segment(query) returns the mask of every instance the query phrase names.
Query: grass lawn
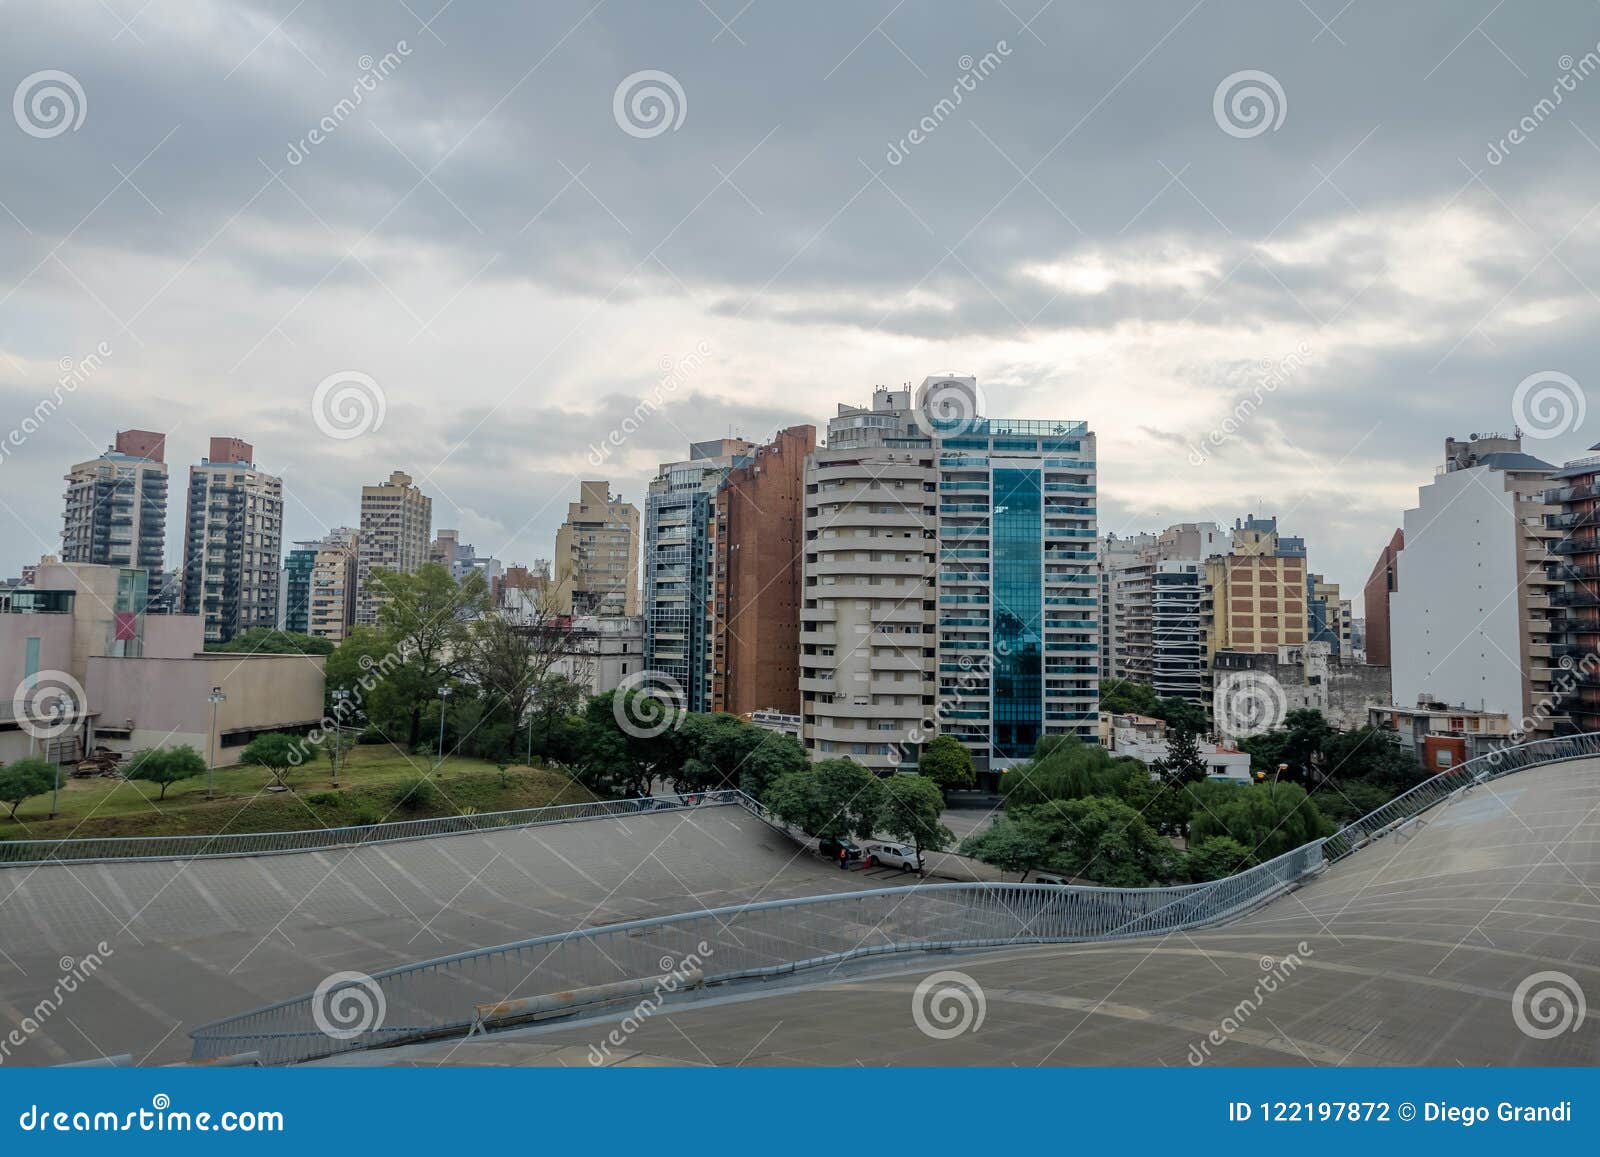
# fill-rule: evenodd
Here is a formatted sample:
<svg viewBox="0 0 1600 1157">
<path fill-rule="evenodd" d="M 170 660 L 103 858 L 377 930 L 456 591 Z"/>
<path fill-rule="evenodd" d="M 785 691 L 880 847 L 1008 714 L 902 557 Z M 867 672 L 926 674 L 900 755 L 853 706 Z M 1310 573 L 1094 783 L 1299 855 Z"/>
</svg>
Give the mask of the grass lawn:
<svg viewBox="0 0 1600 1157">
<path fill-rule="evenodd" d="M 49 819 L 50 795 L 25 800 L 12 822 L 0 806 L 0 840 L 280 831 L 342 826 L 426 817 L 502 811 L 592 800 L 594 795 L 558 772 L 512 764 L 503 780 L 496 764 L 478 759 L 448 758 L 429 776 L 436 789 L 431 803 L 414 809 L 396 809 L 393 798 L 396 788 L 432 771 L 431 757 L 403 754 L 384 744 L 353 748 L 341 766 L 338 791 L 332 788 L 331 769 L 325 758 L 291 771 L 286 778 L 293 792 L 266 793 L 273 776 L 264 768 L 241 766 L 215 769 L 216 799 L 206 800 L 206 776 L 171 785 L 164 800 L 158 800 L 159 785 L 135 781 L 63 778 L 57 818 Z"/>
</svg>

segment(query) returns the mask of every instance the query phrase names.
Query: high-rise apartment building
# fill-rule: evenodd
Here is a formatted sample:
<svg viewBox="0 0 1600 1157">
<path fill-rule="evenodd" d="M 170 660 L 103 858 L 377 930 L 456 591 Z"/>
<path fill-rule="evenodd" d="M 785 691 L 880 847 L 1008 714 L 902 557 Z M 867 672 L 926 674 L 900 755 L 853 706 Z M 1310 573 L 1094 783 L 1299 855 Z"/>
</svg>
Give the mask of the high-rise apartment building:
<svg viewBox="0 0 1600 1157">
<path fill-rule="evenodd" d="M 788 714 L 799 714 L 799 620 L 803 580 L 806 458 L 816 446 L 816 428 L 808 424 L 779 430 L 772 441 L 755 449 L 747 462 L 733 467 L 714 495 L 709 526 L 708 657 L 711 710 L 743 715 L 770 708 Z"/>
<path fill-rule="evenodd" d="M 358 530 L 340 527 L 332 530 L 321 539 L 297 542 L 286 556 L 284 572 L 285 593 L 283 622 L 285 630 L 338 641 L 345 637 L 354 619 L 356 549 Z"/>
<path fill-rule="evenodd" d="M 827 445 L 813 452 L 806 464 L 805 551 L 800 670 L 802 741 L 814 758 L 844 756 L 882 773 L 915 763 L 918 745 L 939 732 L 937 604 L 938 494 L 933 438 L 917 421 L 910 389 L 876 389 L 871 407 L 840 406 L 827 431 Z M 963 692 L 954 688 L 946 702 L 950 725 L 967 727 Z M 952 610 L 947 618 L 987 627 L 988 608 L 965 616 Z M 951 675 L 964 669 L 957 660 Z"/>
<path fill-rule="evenodd" d="M 692 711 L 707 711 L 711 696 L 707 675 L 709 651 L 706 611 L 709 587 L 710 529 L 713 496 L 732 467 L 747 462 L 757 447 L 744 439 L 727 438 L 693 443 L 687 461 L 663 464 L 648 488 L 643 549 L 644 566 L 645 668 L 676 684 L 684 697 L 683 707 Z"/>
<path fill-rule="evenodd" d="M 1600 613 L 1600 455 L 1572 461 L 1551 475 L 1544 501 L 1557 512 L 1547 515 L 1546 522 L 1562 536 L 1550 546 L 1554 556 L 1548 572 L 1564 585 L 1552 592 L 1551 659 L 1564 669 L 1558 676 L 1556 709 L 1567 716 L 1567 723 L 1556 722 L 1556 731 L 1600 732 Z"/>
<path fill-rule="evenodd" d="M 557 530 L 555 554 L 557 612 L 566 615 L 634 616 L 638 614 L 640 519 L 638 508 L 613 494 L 606 480 L 581 481 L 579 501 L 569 504 L 567 519 Z"/>
<path fill-rule="evenodd" d="M 101 457 L 74 465 L 67 476 L 61 558 L 65 562 L 142 568 L 148 572 L 147 602 L 154 611 L 168 609 L 163 598 L 168 475 L 164 457 L 165 434 L 139 430 L 118 431 L 113 444 Z"/>
<path fill-rule="evenodd" d="M 1148 679 L 1150 674 L 1152 580 L 1157 537 L 1147 532 L 1120 538 L 1113 533 L 1097 540 L 1101 635 L 1100 652 L 1103 678 Z"/>
<path fill-rule="evenodd" d="M 1211 556 L 1206 565 L 1206 591 L 1200 608 L 1209 657 L 1219 651 L 1274 652 L 1280 647 L 1303 645 L 1308 638 L 1306 546 L 1303 539 L 1278 535 L 1276 518 L 1260 519 L 1253 516 L 1236 522 L 1227 554 Z"/>
<path fill-rule="evenodd" d="M 966 376 L 926 378 L 919 392 L 878 390 L 871 408 L 842 407 L 807 474 L 807 554 L 802 666 L 802 735 L 815 756 L 845 755 L 884 771 L 916 762 L 918 744 L 941 732 L 966 743 L 989 782 L 1004 768 L 1027 757 L 1044 734 L 1096 735 L 1100 592 L 1095 553 L 1095 439 L 1082 422 L 987 418 L 980 414 L 976 381 Z"/>
<path fill-rule="evenodd" d="M 1545 500 L 1555 467 L 1522 451 L 1520 436 L 1488 436 L 1446 441 L 1444 469 L 1419 490 L 1419 506 L 1404 513 L 1404 549 L 1397 558 L 1397 584 L 1389 599 L 1393 703 L 1404 708 L 1432 702 L 1506 715 L 1514 722 L 1528 720 L 1528 732 L 1552 732 L 1551 630 L 1560 625 L 1560 611 L 1552 622 L 1551 595 L 1563 583 L 1552 565 L 1570 549 L 1561 542 L 1560 510 Z M 1556 525 L 1546 525 L 1546 515 L 1557 515 Z"/>
<path fill-rule="evenodd" d="M 1184 523 L 1171 526 L 1159 534 L 1140 534 L 1127 538 L 1106 540 L 1101 553 L 1100 579 L 1102 598 L 1102 663 L 1105 675 L 1149 683 L 1163 696 L 1176 696 L 1198 701 L 1205 698 L 1205 673 L 1208 665 L 1200 613 L 1206 582 L 1205 560 L 1228 549 L 1229 540 L 1215 523 Z"/>
<path fill-rule="evenodd" d="M 356 623 L 376 624 L 382 596 L 369 580 L 374 569 L 400 573 L 414 572 L 428 561 L 432 531 L 431 499 L 413 484 L 411 476 L 401 471 L 393 471 L 386 482 L 362 487 L 360 510 L 360 531 L 357 558 Z"/>
<path fill-rule="evenodd" d="M 281 568 L 283 498 L 281 479 L 258 469 L 253 462 L 253 446 L 237 438 L 212 437 L 207 458 L 190 468 L 183 576 L 183 603 L 186 613 L 203 615 L 206 642 L 225 642 L 246 629 L 276 626 Z"/>
<path fill-rule="evenodd" d="M 1328 643 L 1332 657 L 1341 658 L 1346 652 L 1348 632 L 1344 620 L 1346 602 L 1340 598 L 1339 584 L 1330 583 L 1320 574 L 1309 574 L 1307 580 L 1308 638 L 1312 641 Z"/>
</svg>

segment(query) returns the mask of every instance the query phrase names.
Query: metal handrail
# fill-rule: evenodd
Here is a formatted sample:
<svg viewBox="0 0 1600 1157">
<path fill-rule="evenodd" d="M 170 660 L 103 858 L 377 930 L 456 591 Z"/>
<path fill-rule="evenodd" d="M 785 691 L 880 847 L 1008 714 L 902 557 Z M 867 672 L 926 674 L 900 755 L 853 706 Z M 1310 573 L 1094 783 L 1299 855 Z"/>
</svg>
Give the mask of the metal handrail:
<svg viewBox="0 0 1600 1157">
<path fill-rule="evenodd" d="M 1225 880 L 1165 888 L 1127 889 L 1029 884 L 930 884 L 737 905 L 559 933 L 402 966 L 193 1029 L 194 1060 L 258 1050 L 264 1064 L 292 1063 L 381 1044 L 465 1032 L 472 1027 L 475 1002 L 570 990 L 667 973 L 691 957 L 707 983 L 785 974 L 801 969 L 889 953 L 1117 939 L 1177 932 L 1227 919 L 1276 895 L 1323 864 L 1319 845 L 1313 842 Z M 360 1031 L 347 1035 L 334 1016 L 341 1005 L 372 1014 Z"/>
<path fill-rule="evenodd" d="M 931 884 L 738 905 L 554 934 L 407 965 L 200 1026 L 191 1032 L 195 1060 L 258 1051 L 265 1064 L 292 1063 L 366 1047 L 468 1031 L 476 1000 L 498 1001 L 657 975 L 692 956 L 708 984 L 783 973 L 887 953 L 1120 939 L 1187 931 L 1237 917 L 1465 789 L 1538 764 L 1600 756 L 1600 734 L 1584 734 L 1502 748 L 1442 772 L 1331 836 L 1302 846 L 1244 872 L 1212 882 L 1163 888 L 1127 889 L 1027 884 Z M 344 997 L 378 1012 L 351 1034 L 329 1013 Z M 771 825 L 784 827 L 774 813 L 741 792 L 720 793 Z"/>
<path fill-rule="evenodd" d="M 1600 733 L 1584 733 L 1505 746 L 1459 764 L 1419 784 L 1365 816 L 1342 828 L 1323 842 L 1328 861 L 1334 863 L 1465 789 L 1534 766 L 1573 759 L 1600 757 Z"/>
<path fill-rule="evenodd" d="M 642 811 L 682 810 L 690 807 L 739 803 L 740 792 L 727 790 L 662 797 L 649 797 L 568 804 L 498 812 L 388 822 L 378 824 L 282 832 L 14 841 L 0 840 L 0 867 L 45 863 L 72 864 L 97 861 L 193 859 L 281 854 L 430 838 L 438 836 L 635 815 Z"/>
</svg>

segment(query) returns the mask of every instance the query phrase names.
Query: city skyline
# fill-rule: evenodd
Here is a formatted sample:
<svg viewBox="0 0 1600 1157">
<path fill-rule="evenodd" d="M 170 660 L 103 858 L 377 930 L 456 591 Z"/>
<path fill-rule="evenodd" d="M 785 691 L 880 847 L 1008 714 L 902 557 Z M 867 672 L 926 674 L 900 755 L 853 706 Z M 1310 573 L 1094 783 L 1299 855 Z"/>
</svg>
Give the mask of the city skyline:
<svg viewBox="0 0 1600 1157">
<path fill-rule="evenodd" d="M 1097 52 L 1078 54 L 1080 16 L 1051 6 L 1026 25 L 1000 5 L 927 17 L 926 8 L 819 22 L 758 5 L 728 35 L 709 14 L 560 6 L 494 23 L 452 8 L 426 31 L 399 6 L 297 15 L 298 34 L 252 25 L 243 6 L 223 5 L 208 34 L 141 20 L 135 52 L 104 11 L 43 5 L 1 55 L 18 81 L 54 62 L 86 95 L 82 124 L 60 134 L 4 133 L 0 158 L 36 177 L 6 192 L 0 265 L 11 323 L 0 331 L 0 407 L 26 415 L 66 371 L 106 349 L 67 402 L 0 463 L 10 523 L 0 569 L 11 574 L 54 541 L 59 465 L 94 456 L 108 427 L 167 429 L 181 463 L 211 428 L 237 430 L 285 482 L 285 541 L 311 539 L 353 519 L 348 495 L 399 466 L 435 495 L 438 521 L 506 560 L 547 554 L 573 479 L 605 475 L 636 505 L 657 465 L 693 439 L 823 423 L 837 402 L 942 371 L 976 375 L 996 413 L 1071 413 L 1101 436 L 1102 530 L 1132 532 L 1256 511 L 1326 528 L 1315 567 L 1346 590 L 1358 588 L 1447 432 L 1511 430 L 1518 383 L 1548 371 L 1581 379 L 1600 263 L 1585 227 L 1600 89 L 1579 78 L 1533 132 L 1513 130 L 1597 40 L 1580 5 L 1551 6 L 1537 24 L 1499 15 L 1463 41 L 1449 5 L 1342 13 L 1330 32 L 1299 7 L 1235 21 L 1181 3 L 1096 21 Z M 358 438 L 324 438 L 309 421 L 319 383 L 361 374 L 382 389 L 382 418 Z M 623 80 L 667 62 L 684 97 L 681 120 L 657 130 L 614 118 Z M 1281 118 L 1260 127 L 1229 122 L 1223 81 L 1255 69 L 1282 89 Z M 1577 423 L 1537 447 L 1549 461 L 1574 459 L 1600 431 Z M 534 68 L 504 47 L 519 40 L 562 45 Z M 786 179 L 796 149 L 810 161 L 807 183 Z M 1349 61 L 1374 61 L 1352 89 Z"/>
</svg>

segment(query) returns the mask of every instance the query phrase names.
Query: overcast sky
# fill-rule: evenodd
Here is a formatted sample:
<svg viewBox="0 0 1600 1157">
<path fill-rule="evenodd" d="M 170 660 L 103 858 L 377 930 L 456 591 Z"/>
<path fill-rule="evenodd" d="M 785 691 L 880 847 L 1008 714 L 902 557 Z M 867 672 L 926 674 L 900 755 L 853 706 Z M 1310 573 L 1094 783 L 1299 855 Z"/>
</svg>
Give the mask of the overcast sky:
<svg viewBox="0 0 1600 1157">
<path fill-rule="evenodd" d="M 522 5 L 406 0 L 300 5 L 291 0 L 10 0 L 0 8 L 0 96 L 15 93 L 0 145 L 0 574 L 59 547 L 62 474 L 130 425 L 167 431 L 175 478 L 168 565 L 181 560 L 182 472 L 217 434 L 242 436 L 286 483 L 288 540 L 356 521 L 359 486 L 405 468 L 434 499 L 434 520 L 509 563 L 545 557 L 580 477 L 605 477 L 640 506 L 646 478 L 695 439 L 735 433 L 755 439 L 934 372 L 976 374 L 994 416 L 1086 419 L 1098 436 L 1103 531 L 1270 512 L 1308 540 L 1311 566 L 1354 590 L 1440 458 L 1444 436 L 1538 425 L 1529 452 L 1560 462 L 1600 439 L 1600 409 L 1581 423 L 1600 312 L 1600 55 L 1600 7 L 1593 3 L 1230 2 L 585 0 Z M 367 392 L 376 384 L 383 420 L 313 401 L 328 377 Z M 109 353 L 42 423 L 24 422 L 65 371 L 104 347 Z M 593 451 L 648 397 L 661 405 L 598 469 Z"/>
</svg>

